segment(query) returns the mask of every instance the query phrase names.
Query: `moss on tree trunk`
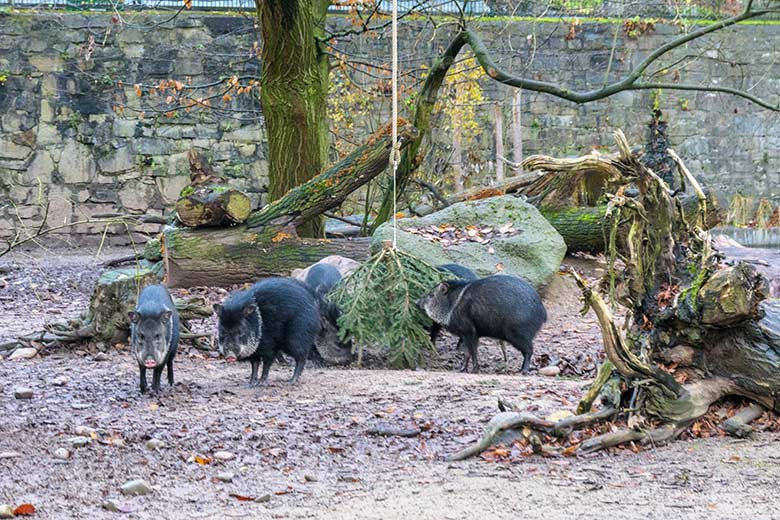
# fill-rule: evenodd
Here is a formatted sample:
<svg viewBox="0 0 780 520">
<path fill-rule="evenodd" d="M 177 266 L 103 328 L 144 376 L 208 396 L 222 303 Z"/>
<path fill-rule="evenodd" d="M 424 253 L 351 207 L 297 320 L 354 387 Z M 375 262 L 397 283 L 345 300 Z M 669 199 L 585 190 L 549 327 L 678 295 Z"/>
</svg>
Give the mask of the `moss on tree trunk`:
<svg viewBox="0 0 780 520">
<path fill-rule="evenodd" d="M 341 204 L 349 194 L 387 169 L 391 146 L 388 124 L 359 148 L 324 172 L 290 191 L 280 199 L 251 214 L 244 225 L 220 229 L 192 229 L 168 227 L 164 233 L 163 247 L 168 284 L 172 286 L 184 287 L 196 285 L 227 285 L 255 280 L 259 277 L 287 273 L 296 268 L 304 267 L 326 256 L 337 254 L 359 260 L 367 256 L 368 240 L 311 240 L 298 238 L 295 229 L 299 224 Z M 399 139 L 403 149 L 418 135 L 415 128 L 401 120 L 399 124 Z"/>
<path fill-rule="evenodd" d="M 278 200 L 291 189 L 307 181 L 319 173 L 326 163 L 328 144 L 328 128 L 326 111 L 329 74 L 328 56 L 321 47 L 329 0 L 266 0 L 257 2 L 260 25 L 263 40 L 262 53 L 261 103 L 266 124 L 269 149 L 269 196 L 271 200 Z M 322 236 L 322 228 L 319 216 L 299 225 L 300 234 L 306 236 Z"/>
</svg>

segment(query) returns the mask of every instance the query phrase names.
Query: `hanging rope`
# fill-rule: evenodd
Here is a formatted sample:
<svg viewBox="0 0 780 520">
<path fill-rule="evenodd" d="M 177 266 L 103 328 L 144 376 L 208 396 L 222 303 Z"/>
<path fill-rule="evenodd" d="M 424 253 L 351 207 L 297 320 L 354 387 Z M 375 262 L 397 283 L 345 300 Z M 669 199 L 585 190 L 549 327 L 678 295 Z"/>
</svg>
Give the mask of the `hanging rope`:
<svg viewBox="0 0 780 520">
<path fill-rule="evenodd" d="M 392 247 L 396 249 L 397 238 L 397 170 L 400 160 L 400 152 L 398 144 L 398 87 L 397 83 L 398 77 L 397 71 L 398 65 L 398 11 L 397 0 L 393 0 L 392 7 L 392 57 L 391 74 L 392 96 L 392 119 L 391 123 L 392 133 L 392 151 L 391 149 L 393 184 L 393 215 L 392 219 L 393 235 Z"/>
</svg>

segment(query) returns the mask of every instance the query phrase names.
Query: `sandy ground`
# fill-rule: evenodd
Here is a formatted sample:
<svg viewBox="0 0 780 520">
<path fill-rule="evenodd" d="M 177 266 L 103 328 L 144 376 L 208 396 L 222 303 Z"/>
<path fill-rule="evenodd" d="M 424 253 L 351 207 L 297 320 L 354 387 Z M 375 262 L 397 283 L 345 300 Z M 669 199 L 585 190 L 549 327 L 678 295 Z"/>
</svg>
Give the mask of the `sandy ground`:
<svg viewBox="0 0 780 520">
<path fill-rule="evenodd" d="M 496 410 L 497 396 L 503 396 L 540 415 L 571 408 L 589 382 L 572 367 L 565 378 L 516 375 L 521 357 L 511 349 L 506 366 L 496 345 L 482 345 L 481 354 L 486 374 L 459 374 L 446 369 L 458 361 L 451 337 L 439 343 L 440 355 L 429 364 L 430 370 L 400 371 L 373 369 L 306 369 L 298 387 L 286 385 L 290 366 L 274 366 L 269 387 L 246 389 L 249 366 L 228 364 L 186 345 L 175 363 L 177 384 L 155 398 L 138 394 L 137 369 L 126 350 L 109 347 L 105 361 L 94 360 L 95 351 L 61 350 L 28 361 L 0 361 L 0 504 L 34 503 L 37 518 L 198 518 L 469 519 L 474 517 L 552 519 L 620 517 L 624 519 L 671 518 L 733 518 L 780 519 L 780 434 L 759 433 L 745 442 L 726 438 L 684 439 L 670 445 L 635 453 L 625 448 L 586 457 L 567 458 L 513 457 L 512 463 L 479 459 L 448 463 L 445 457 L 475 441 Z M 17 254 L 1 263 L 0 338 L 12 337 L 48 320 L 68 319 L 82 310 L 102 260 L 82 255 Z M 538 338 L 534 361 L 538 366 L 555 357 L 570 360 L 581 373 L 598 360 L 600 339 L 592 316 L 580 317 L 565 285 L 558 285 L 546 299 L 550 321 Z M 149 496 L 121 496 L 122 483 L 141 477 L 154 488 Z M 420 430 L 410 437 L 372 435 L 372 428 Z M 35 392 L 31 400 L 14 399 L 14 388 L 27 386 Z M 84 447 L 74 447 L 73 439 L 80 433 L 90 438 Z M 72 452 L 66 461 L 54 457 L 60 447 Z M 223 462 L 214 456 L 224 450 L 235 457 Z M 232 483 L 216 479 L 220 473 L 232 473 Z M 149 448 L 149 439 L 161 440 L 162 447 Z M 103 509 L 108 500 L 123 512 Z"/>
</svg>

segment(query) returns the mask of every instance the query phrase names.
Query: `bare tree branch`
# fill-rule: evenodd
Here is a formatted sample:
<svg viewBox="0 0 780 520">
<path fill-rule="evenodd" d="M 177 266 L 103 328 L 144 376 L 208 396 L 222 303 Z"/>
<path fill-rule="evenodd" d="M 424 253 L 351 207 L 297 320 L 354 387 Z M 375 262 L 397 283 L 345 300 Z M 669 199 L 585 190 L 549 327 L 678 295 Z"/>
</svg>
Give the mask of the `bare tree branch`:
<svg viewBox="0 0 780 520">
<path fill-rule="evenodd" d="M 488 76 L 503 84 L 536 92 L 546 93 L 578 104 L 582 104 L 602 99 L 623 91 L 662 88 L 673 90 L 687 90 L 721 92 L 741 97 L 772 111 L 780 111 L 780 104 L 772 104 L 737 88 L 668 83 L 643 83 L 639 81 L 645 71 L 651 64 L 670 51 L 698 38 L 744 21 L 779 11 L 771 8 L 753 10 L 751 1 L 741 13 L 682 35 L 661 46 L 654 51 L 622 79 L 606 85 L 601 88 L 587 91 L 576 91 L 548 82 L 528 79 L 512 75 L 501 68 L 491 57 L 488 50 L 477 33 L 466 27 L 454 40 L 465 38 L 475 55 L 478 62 Z"/>
</svg>

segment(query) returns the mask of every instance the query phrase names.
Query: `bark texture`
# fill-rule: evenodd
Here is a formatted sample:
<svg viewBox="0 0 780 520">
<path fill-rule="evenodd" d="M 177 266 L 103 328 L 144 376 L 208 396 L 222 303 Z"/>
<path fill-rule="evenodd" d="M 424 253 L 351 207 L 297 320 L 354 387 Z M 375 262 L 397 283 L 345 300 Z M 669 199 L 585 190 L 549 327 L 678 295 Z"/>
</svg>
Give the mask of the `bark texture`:
<svg viewBox="0 0 780 520">
<path fill-rule="evenodd" d="M 328 143 L 328 128 L 326 115 L 329 67 L 328 58 L 320 43 L 325 37 L 324 29 L 329 0 L 256 0 L 263 43 L 262 50 L 261 103 L 267 130 L 269 165 L 269 200 L 277 200 L 291 189 L 309 180 L 321 172 L 326 163 Z M 322 231 L 319 217 L 298 228 L 303 236 L 322 236 Z"/>
</svg>

